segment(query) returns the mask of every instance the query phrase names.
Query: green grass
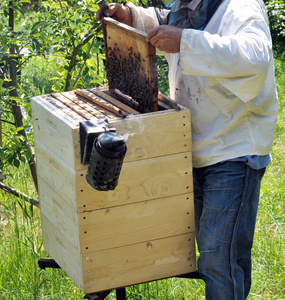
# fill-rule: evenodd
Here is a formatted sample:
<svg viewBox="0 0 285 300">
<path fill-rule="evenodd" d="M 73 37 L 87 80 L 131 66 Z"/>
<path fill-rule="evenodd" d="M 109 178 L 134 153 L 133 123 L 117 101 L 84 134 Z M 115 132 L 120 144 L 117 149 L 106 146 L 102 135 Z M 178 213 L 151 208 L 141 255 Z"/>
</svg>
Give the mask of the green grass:
<svg viewBox="0 0 285 300">
<path fill-rule="evenodd" d="M 42 246 L 40 215 L 39 209 L 32 207 L 21 199 L 0 191 L 0 241 L 0 299 L 28 299 L 82 299 L 84 295 L 62 270 L 56 269 L 41 270 L 37 264 L 39 258 L 47 258 L 48 256 Z M 285 61 L 276 60 L 276 78 L 280 104 L 279 116 L 272 153 L 273 160 L 266 172 L 262 186 L 259 211 L 253 251 L 253 283 L 249 299 L 285 299 L 285 275 L 284 271 L 285 249 L 284 223 L 285 199 L 285 162 L 284 158 L 285 140 Z M 171 278 L 169 279 L 128 287 L 127 292 L 128 299 L 158 299 L 163 300 L 204 299 L 204 283 L 200 280 Z M 37 198 L 27 166 L 5 170 L 5 173 L 10 173 L 14 175 L 6 179 L 5 183 L 18 189 L 32 197 Z M 106 298 L 110 300 L 115 299 L 115 293 L 113 292 Z"/>
</svg>

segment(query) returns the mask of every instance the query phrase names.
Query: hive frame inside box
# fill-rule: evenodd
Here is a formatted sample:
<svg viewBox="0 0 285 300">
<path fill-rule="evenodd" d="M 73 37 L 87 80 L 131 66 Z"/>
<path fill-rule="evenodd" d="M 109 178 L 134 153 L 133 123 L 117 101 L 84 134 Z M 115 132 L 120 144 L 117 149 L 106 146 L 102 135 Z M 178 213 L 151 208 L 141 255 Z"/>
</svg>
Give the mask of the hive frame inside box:
<svg viewBox="0 0 285 300">
<path fill-rule="evenodd" d="M 190 111 L 180 106 L 180 111 L 172 109 L 143 114 L 131 115 L 124 119 L 112 116 L 107 120 L 119 133 L 127 138 L 127 151 L 117 187 L 114 191 L 101 192 L 94 189 L 86 182 L 85 175 L 88 167 L 81 164 L 80 158 L 79 123 L 89 117 L 87 111 L 85 118 L 60 103 L 55 103 L 54 97 L 48 95 L 32 98 L 32 104 L 36 155 L 44 248 L 84 293 L 91 293 L 189 273 L 196 269 L 195 262 L 194 217 L 193 198 Z M 73 92 L 57 94 L 61 97 L 78 98 Z"/>
</svg>

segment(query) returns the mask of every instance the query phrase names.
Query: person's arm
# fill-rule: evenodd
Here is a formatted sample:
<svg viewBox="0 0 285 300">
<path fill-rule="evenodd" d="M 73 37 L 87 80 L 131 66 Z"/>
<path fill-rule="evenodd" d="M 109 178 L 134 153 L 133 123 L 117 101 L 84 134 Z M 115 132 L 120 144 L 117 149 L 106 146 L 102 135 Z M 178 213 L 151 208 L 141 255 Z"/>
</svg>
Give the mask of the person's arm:
<svg viewBox="0 0 285 300">
<path fill-rule="evenodd" d="M 240 7 L 237 14 L 230 13 L 223 18 L 222 30 L 220 35 L 210 33 L 206 31 L 200 31 L 189 29 L 184 29 L 181 37 L 180 48 L 180 62 L 182 74 L 187 75 L 214 77 L 216 81 L 241 99 L 246 102 L 256 97 L 264 86 L 269 66 L 272 62 L 272 49 L 270 33 L 265 14 L 256 0 L 256 4 L 249 7 Z"/>
</svg>

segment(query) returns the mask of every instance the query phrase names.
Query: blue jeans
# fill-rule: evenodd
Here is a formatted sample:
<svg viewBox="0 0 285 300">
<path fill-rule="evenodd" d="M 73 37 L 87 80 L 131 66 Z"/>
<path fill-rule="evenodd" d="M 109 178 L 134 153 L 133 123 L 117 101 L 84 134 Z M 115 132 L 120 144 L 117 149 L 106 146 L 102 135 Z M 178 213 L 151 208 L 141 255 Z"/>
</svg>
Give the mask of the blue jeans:
<svg viewBox="0 0 285 300">
<path fill-rule="evenodd" d="M 249 293 L 251 284 L 251 252 L 253 241 L 256 218 L 258 207 L 261 180 L 266 169 L 254 170 L 242 162 L 231 162 L 229 161 L 202 168 L 193 168 L 196 230 L 196 237 L 200 256 L 198 260 L 198 271 L 201 278 L 206 282 L 206 300 L 241 300 L 246 299 Z"/>
</svg>

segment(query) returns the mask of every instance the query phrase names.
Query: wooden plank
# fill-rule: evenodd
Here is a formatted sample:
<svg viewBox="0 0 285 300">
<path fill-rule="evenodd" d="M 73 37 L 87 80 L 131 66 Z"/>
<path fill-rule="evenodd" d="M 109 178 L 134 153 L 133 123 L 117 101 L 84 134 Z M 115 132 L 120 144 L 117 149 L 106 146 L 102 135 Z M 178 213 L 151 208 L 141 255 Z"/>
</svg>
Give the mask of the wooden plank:
<svg viewBox="0 0 285 300">
<path fill-rule="evenodd" d="M 73 169 L 63 161 L 56 156 L 47 148 L 36 139 L 35 140 L 35 146 L 37 162 L 37 173 L 38 177 L 42 178 L 54 191 L 64 199 L 70 199 L 70 201 L 76 201 L 76 173 L 74 169 Z"/>
<path fill-rule="evenodd" d="M 87 253 L 124 246 L 177 235 L 194 232 L 195 230 L 193 193 L 186 194 L 125 205 L 93 211 L 83 213 L 79 215 L 82 253 Z"/>
<path fill-rule="evenodd" d="M 125 157 L 125 161 L 133 161 L 150 158 L 184 152 L 192 150 L 190 110 L 182 110 L 180 111 L 166 111 L 150 114 L 143 114 L 129 117 L 123 120 L 117 120 L 110 123 L 116 128 L 118 133 L 124 137 L 127 141 L 127 145 L 128 149 Z"/>
<path fill-rule="evenodd" d="M 80 253 L 80 249 L 76 248 L 66 239 L 66 235 L 61 233 L 55 225 L 51 222 L 48 219 L 45 215 L 41 215 L 41 219 L 43 232 L 43 244 L 45 249 L 57 263 L 68 275 L 79 288 L 83 290 L 83 278 L 82 261 L 82 257 Z"/>
<path fill-rule="evenodd" d="M 78 122 L 82 120 L 82 119 L 85 120 L 87 119 L 83 116 L 81 116 L 69 107 L 63 103 L 61 102 L 50 94 L 48 95 L 43 95 L 42 97 L 44 98 L 51 104 L 59 110 L 64 114 L 70 117 L 76 122 L 76 121 Z"/>
<path fill-rule="evenodd" d="M 100 192 L 92 188 L 87 182 L 85 178 L 88 166 L 84 166 L 84 169 L 77 171 L 73 169 L 44 145 L 35 138 L 35 147 L 36 151 L 38 176 L 42 178 L 51 188 L 63 198 L 72 201 L 77 201 L 78 207 L 80 212 L 126 204 L 139 201 L 142 201 L 187 193 L 193 191 L 192 175 L 192 161 L 190 152 L 182 153 L 150 159 L 124 163 L 121 172 L 118 185 L 115 190 L 106 192 Z"/>
<path fill-rule="evenodd" d="M 98 96 L 93 94 L 91 91 L 85 90 L 81 90 L 77 89 L 76 91 L 75 89 L 75 94 L 79 95 L 86 98 L 94 103 L 95 105 L 100 106 L 105 109 L 111 112 L 120 117 L 124 118 L 126 117 L 126 113 L 121 110 L 121 109 L 99 97 Z"/>
<path fill-rule="evenodd" d="M 89 89 L 89 91 L 102 98 L 121 109 L 130 114 L 138 114 L 138 112 L 130 107 L 115 99 L 114 97 L 110 96 L 99 89 L 95 88 L 91 89 Z"/>
<path fill-rule="evenodd" d="M 90 113 L 95 117 L 98 118 L 117 119 L 117 116 L 100 107 L 96 106 L 93 102 L 89 101 L 88 99 L 78 95 L 73 91 L 68 92 L 62 93 L 66 97 L 67 97 L 74 102 L 86 110 Z"/>
<path fill-rule="evenodd" d="M 187 152 L 144 160 L 123 163 L 118 185 L 114 190 L 103 192 L 97 191 L 90 186 L 85 179 L 86 171 L 82 170 L 76 172 L 76 186 L 78 206 L 78 211 L 81 212 L 127 204 L 142 201 L 167 197 L 188 193 L 193 191 L 192 165 L 191 153 Z"/>
<path fill-rule="evenodd" d="M 58 118 L 64 120 L 64 122 L 73 128 L 77 127 L 77 123 L 86 119 L 81 117 L 80 116 L 70 109 L 61 103 L 57 101 L 55 101 L 55 99 L 49 95 L 45 95 L 41 96 L 38 96 L 31 98 L 32 110 L 34 106 L 36 110 L 38 105 L 54 115 Z M 67 111 L 64 110 L 65 107 Z"/>
<path fill-rule="evenodd" d="M 39 193 L 41 214 L 45 215 L 48 219 L 65 237 L 75 248 L 80 249 L 80 245 L 79 232 L 80 229 L 79 224 L 79 218 L 76 207 L 76 202 L 72 201 L 69 199 L 64 199 L 60 196 L 40 177 L 38 177 L 39 187 Z M 45 228 L 42 229 L 45 230 Z"/>
<path fill-rule="evenodd" d="M 183 109 L 183 107 L 182 106 L 178 104 L 170 98 L 159 92 L 158 95 L 158 99 L 163 103 L 173 109 L 178 110 Z"/>
<path fill-rule="evenodd" d="M 90 119 L 95 116 L 93 115 L 73 101 L 69 99 L 70 98 L 64 96 L 64 93 L 53 93 L 55 94 L 51 94 L 51 96 L 74 111 L 79 115 L 84 118 L 88 120 L 90 120 Z"/>
<path fill-rule="evenodd" d="M 103 19 L 103 23 L 107 24 L 116 28 L 116 27 L 121 30 L 125 32 L 127 33 L 125 34 L 129 34 L 138 39 L 140 39 L 145 42 L 145 40 L 147 35 L 148 34 L 144 32 L 133 27 L 132 27 L 108 17 L 104 17 Z"/>
<path fill-rule="evenodd" d="M 78 120 L 75 120 L 67 115 L 50 103 L 41 97 L 36 97 L 32 99 L 33 125 L 35 139 L 40 142 L 56 156 L 63 160 L 67 165 L 74 169 L 78 169 L 82 168 L 80 161 L 80 159 L 79 128 Z"/>
<path fill-rule="evenodd" d="M 196 270 L 195 261 L 195 238 L 193 233 L 156 240 L 150 240 L 146 242 L 138 244 L 101 251 L 85 254 L 82 255 L 84 283 L 83 292 L 89 293 L 131 285 L 170 277 L 188 273 Z"/>
</svg>

